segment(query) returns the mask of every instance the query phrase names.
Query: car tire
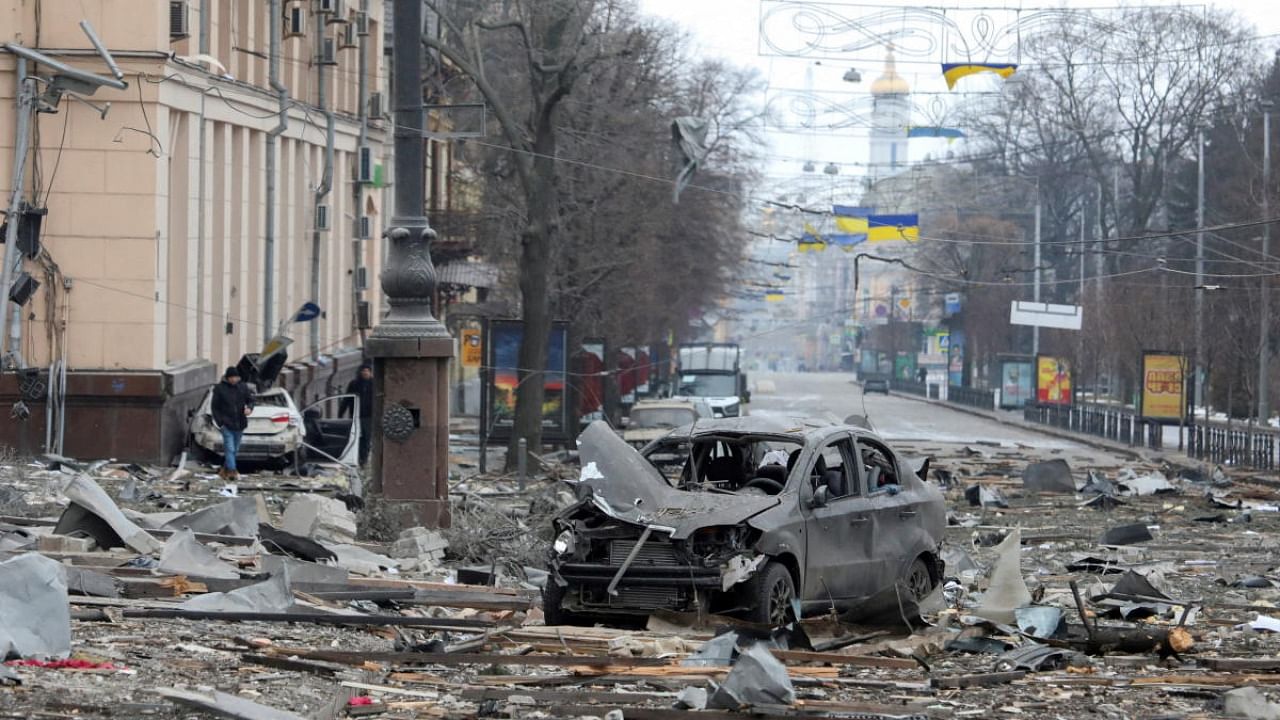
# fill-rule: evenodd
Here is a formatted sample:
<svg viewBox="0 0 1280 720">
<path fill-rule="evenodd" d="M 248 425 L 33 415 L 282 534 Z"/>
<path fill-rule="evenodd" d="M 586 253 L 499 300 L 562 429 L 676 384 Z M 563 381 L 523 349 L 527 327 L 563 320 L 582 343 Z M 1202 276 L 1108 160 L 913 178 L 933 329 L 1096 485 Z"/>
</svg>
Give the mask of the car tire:
<svg viewBox="0 0 1280 720">
<path fill-rule="evenodd" d="M 902 579 L 902 585 L 913 600 L 918 603 L 928 596 L 934 589 L 934 581 L 927 562 L 924 557 L 916 557 L 908 567 Z"/>
<path fill-rule="evenodd" d="M 778 627 L 786 624 L 792 618 L 791 602 L 796 596 L 795 584 L 790 572 L 783 564 L 776 562 L 769 562 L 754 576 L 748 580 L 745 586 L 743 600 L 747 608 L 745 619 L 751 622 L 772 627 Z"/>
<path fill-rule="evenodd" d="M 548 577 L 542 591 L 544 623 L 548 626 L 565 625 L 573 626 L 578 625 L 588 625 L 592 624 L 578 614 L 564 610 L 562 605 L 565 594 L 565 588 L 556 583 L 554 578 Z"/>
</svg>

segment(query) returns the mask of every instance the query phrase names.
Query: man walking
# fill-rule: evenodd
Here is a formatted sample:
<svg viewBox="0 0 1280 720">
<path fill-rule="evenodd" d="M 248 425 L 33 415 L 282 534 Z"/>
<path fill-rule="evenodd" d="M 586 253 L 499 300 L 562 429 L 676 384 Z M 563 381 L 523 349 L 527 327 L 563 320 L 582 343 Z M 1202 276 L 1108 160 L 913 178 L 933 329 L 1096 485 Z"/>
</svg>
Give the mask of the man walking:
<svg viewBox="0 0 1280 720">
<path fill-rule="evenodd" d="M 239 476 L 237 468 L 236 458 L 248 418 L 253 408 L 253 398 L 248 386 L 240 384 L 241 375 L 235 366 L 226 368 L 223 379 L 214 389 L 211 402 L 211 409 L 214 420 L 221 430 L 224 454 L 224 465 L 219 471 L 219 476 L 225 480 L 237 480 Z"/>
<path fill-rule="evenodd" d="M 362 467 L 367 464 L 370 448 L 374 385 L 372 366 L 365 362 L 360 368 L 357 377 L 350 382 L 346 389 L 346 393 L 356 395 L 358 399 L 360 432 L 359 443 L 359 463 Z M 346 401 L 343 413 L 352 413 L 351 408 L 352 402 Z"/>
</svg>

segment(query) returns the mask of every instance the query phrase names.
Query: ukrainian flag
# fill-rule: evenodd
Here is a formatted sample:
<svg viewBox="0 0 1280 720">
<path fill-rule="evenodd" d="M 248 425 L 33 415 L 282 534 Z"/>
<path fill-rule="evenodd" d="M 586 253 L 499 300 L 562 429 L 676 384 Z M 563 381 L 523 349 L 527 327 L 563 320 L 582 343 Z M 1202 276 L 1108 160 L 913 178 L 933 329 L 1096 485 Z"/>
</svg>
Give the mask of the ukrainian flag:
<svg viewBox="0 0 1280 720">
<path fill-rule="evenodd" d="M 934 127 L 918 127 L 908 127 L 908 138 L 945 138 L 950 142 L 965 137 L 964 133 L 961 129 L 934 126 Z"/>
<path fill-rule="evenodd" d="M 983 72 L 993 72 L 1006 79 L 1016 72 L 1017 65 L 1012 63 L 970 63 L 943 63 L 941 67 L 949 89 L 953 89 L 958 79 Z"/>
<path fill-rule="evenodd" d="M 781 291 L 768 291 L 765 295 L 766 302 L 782 302 L 784 299 L 784 293 Z"/>
<path fill-rule="evenodd" d="M 902 240 L 910 242 L 915 242 L 919 240 L 919 226 L 918 214 L 889 214 L 884 215 L 869 215 L 868 220 L 868 242 L 884 242 Z"/>
<path fill-rule="evenodd" d="M 818 230 L 809 223 L 805 223 L 803 227 L 804 231 L 802 236 L 797 245 L 797 250 L 802 253 L 812 251 L 819 252 L 826 249 L 826 244 Z"/>
</svg>

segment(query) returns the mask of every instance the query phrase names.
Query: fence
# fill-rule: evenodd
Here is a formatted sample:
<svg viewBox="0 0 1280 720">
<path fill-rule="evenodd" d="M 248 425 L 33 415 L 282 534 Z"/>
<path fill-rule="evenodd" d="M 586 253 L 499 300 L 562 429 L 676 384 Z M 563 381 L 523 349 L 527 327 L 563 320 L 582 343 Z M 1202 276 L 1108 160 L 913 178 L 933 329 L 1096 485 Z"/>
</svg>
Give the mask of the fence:
<svg viewBox="0 0 1280 720">
<path fill-rule="evenodd" d="M 1200 419 L 1190 429 L 1188 448 L 1189 457 L 1217 464 L 1273 470 L 1280 466 L 1277 461 L 1280 433 L 1271 429 L 1248 424 L 1219 423 L 1207 422 Z"/>
<path fill-rule="evenodd" d="M 904 380 L 896 378 L 890 378 L 890 389 L 894 391 L 924 397 L 928 397 L 928 386 L 924 383 Z"/>
<path fill-rule="evenodd" d="M 1067 406 L 1047 405 L 1027 405 L 1024 409 L 1024 419 L 1031 422 L 1098 437 L 1129 445 L 1159 449 L 1163 448 L 1163 426 L 1157 423 L 1145 421 L 1137 417 L 1133 411 L 1122 407 L 1083 404 Z"/>
<path fill-rule="evenodd" d="M 995 410 L 995 391 L 953 385 L 949 385 L 947 392 L 947 401 L 953 403 L 964 405 L 984 410 Z"/>
</svg>

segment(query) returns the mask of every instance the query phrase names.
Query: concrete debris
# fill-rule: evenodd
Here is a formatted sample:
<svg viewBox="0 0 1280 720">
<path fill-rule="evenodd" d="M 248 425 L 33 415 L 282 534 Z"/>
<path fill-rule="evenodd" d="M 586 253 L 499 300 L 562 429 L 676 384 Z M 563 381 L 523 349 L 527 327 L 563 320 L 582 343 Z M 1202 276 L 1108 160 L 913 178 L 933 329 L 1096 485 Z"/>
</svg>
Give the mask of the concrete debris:
<svg viewBox="0 0 1280 720">
<path fill-rule="evenodd" d="M 204 578 L 237 579 L 241 576 L 235 568 L 220 560 L 217 555 L 197 540 L 191 530 L 185 528 L 174 533 L 165 544 L 159 559 L 159 570 L 177 575 L 187 575 Z"/>
<path fill-rule="evenodd" d="M 327 546 L 336 556 L 335 564 L 354 573 L 367 576 L 372 576 L 387 571 L 396 571 L 400 566 L 399 561 L 381 554 L 376 553 L 359 546 L 348 544 L 336 544 Z"/>
<path fill-rule="evenodd" d="M 68 594 L 64 570 L 59 563 L 36 554 L 25 554 L 0 563 L 0 661 L 17 658 L 60 659 L 68 656 L 71 649 L 71 623 L 68 602 Z"/>
<path fill-rule="evenodd" d="M 1037 493 L 1051 493 L 1072 494 L 1076 493 L 1076 485 L 1071 473 L 1071 468 L 1065 460 L 1058 459 L 1029 464 L 1024 470 L 1022 478 L 1024 487 L 1028 492 Z"/>
<path fill-rule="evenodd" d="M 998 489 L 982 485 L 972 485 L 966 489 L 965 496 L 970 506 L 1008 508 L 1008 501 Z"/>
<path fill-rule="evenodd" d="M 78 537 L 55 534 L 39 536 L 37 543 L 38 551 L 53 553 L 88 553 L 96 547 L 96 541 L 90 537 Z"/>
<path fill-rule="evenodd" d="M 414 527 L 401 532 L 398 538 L 391 548 L 390 557 L 397 559 L 413 559 L 418 561 L 419 567 L 435 567 L 445 560 L 445 552 L 449 546 L 449 542 L 441 533 L 420 527 Z"/>
<path fill-rule="evenodd" d="M 703 710 L 707 707 L 709 696 L 707 689 L 701 687 L 689 686 L 684 688 L 680 691 L 674 704 L 675 709 L 688 710 Z"/>
<path fill-rule="evenodd" d="M 1244 718 L 1250 720 L 1280 720 L 1280 704 L 1270 701 L 1262 690 L 1255 686 L 1250 686 L 1233 689 L 1223 694 L 1223 708 L 1226 716 L 1232 718 Z"/>
<path fill-rule="evenodd" d="M 316 540 L 322 543 L 349 543 L 355 540 L 357 531 L 356 516 L 347 508 L 346 504 L 336 499 L 314 494 L 300 494 L 291 500 L 285 510 L 282 522 L 282 529 L 287 532 Z"/>
</svg>

